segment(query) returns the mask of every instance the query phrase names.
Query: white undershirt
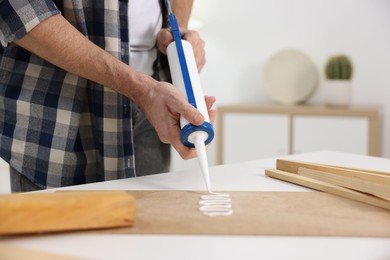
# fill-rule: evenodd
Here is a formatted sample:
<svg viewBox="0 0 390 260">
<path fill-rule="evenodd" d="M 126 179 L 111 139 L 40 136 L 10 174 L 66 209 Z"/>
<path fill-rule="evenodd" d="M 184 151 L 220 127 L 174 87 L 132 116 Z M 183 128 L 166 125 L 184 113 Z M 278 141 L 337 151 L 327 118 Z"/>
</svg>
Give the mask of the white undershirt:
<svg viewBox="0 0 390 260">
<path fill-rule="evenodd" d="M 129 0 L 128 17 L 129 15 L 129 32 L 130 54 L 130 66 L 139 71 L 146 74 L 151 75 L 153 74 L 153 63 L 157 57 L 157 53 L 155 45 L 157 34 L 160 30 L 162 26 L 162 18 L 159 0 Z"/>
</svg>

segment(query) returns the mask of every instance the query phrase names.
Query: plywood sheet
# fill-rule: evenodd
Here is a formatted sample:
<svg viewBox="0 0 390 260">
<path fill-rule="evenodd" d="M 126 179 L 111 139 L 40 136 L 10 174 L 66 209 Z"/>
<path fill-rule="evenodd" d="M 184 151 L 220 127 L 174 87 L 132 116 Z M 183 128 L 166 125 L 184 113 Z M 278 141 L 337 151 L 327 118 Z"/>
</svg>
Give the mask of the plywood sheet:
<svg viewBox="0 0 390 260">
<path fill-rule="evenodd" d="M 390 237 L 390 211 L 363 203 L 320 192 L 230 192 L 232 199 L 234 214 L 230 216 L 211 217 L 202 215 L 197 208 L 201 192 L 193 191 L 131 191 L 137 202 L 137 213 L 135 226 L 131 228 L 112 229 L 98 232 L 137 234 L 191 234 L 236 235 L 286 235 L 303 236 L 307 235 L 316 236 L 356 236 L 379 237 Z"/>
</svg>

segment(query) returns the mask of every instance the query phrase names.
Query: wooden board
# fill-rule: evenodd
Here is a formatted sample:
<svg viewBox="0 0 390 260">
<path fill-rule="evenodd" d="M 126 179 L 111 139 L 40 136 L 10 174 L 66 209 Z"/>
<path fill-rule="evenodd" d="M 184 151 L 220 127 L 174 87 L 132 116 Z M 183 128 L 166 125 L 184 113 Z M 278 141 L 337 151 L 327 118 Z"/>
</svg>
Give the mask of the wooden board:
<svg viewBox="0 0 390 260">
<path fill-rule="evenodd" d="M 376 195 L 374 196 L 379 196 L 383 198 L 390 198 L 390 184 L 372 181 L 367 180 L 356 177 L 348 177 L 341 175 L 330 173 L 323 171 L 314 170 L 305 168 L 301 166 L 298 170 L 298 175 L 303 176 L 325 182 L 330 184 L 339 186 L 366 193 Z"/>
<path fill-rule="evenodd" d="M 151 234 L 196 234 L 229 235 L 254 235 L 339 236 L 390 237 L 390 211 L 355 201 L 320 192 L 230 192 L 234 214 L 230 216 L 207 217 L 201 214 L 197 208 L 201 192 L 191 191 L 131 191 L 137 202 L 137 215 L 135 227 L 129 228 L 114 229 L 98 231 L 100 233 Z"/>
<path fill-rule="evenodd" d="M 327 183 L 332 185 L 346 188 L 368 194 L 374 195 L 385 200 L 390 201 L 390 173 L 370 170 L 366 169 L 351 168 L 305 162 L 278 159 L 276 163 L 276 169 L 273 174 L 270 168 L 270 174 L 278 175 L 277 171 L 281 171 L 281 175 L 286 175 L 283 173 L 298 174 L 310 178 L 309 179 L 303 178 L 308 185 L 297 182 L 300 177 L 288 176 L 280 176 L 281 179 L 320 190 L 329 192 L 335 194 L 333 188 L 329 189 L 321 189 L 315 188 L 313 182 L 309 180 L 313 179 L 320 181 L 324 184 Z M 390 206 L 384 207 L 389 208 Z"/>
<path fill-rule="evenodd" d="M 336 174 L 347 177 L 363 179 L 364 180 L 390 185 L 390 172 L 385 172 L 375 171 L 362 169 L 342 167 L 312 163 L 296 161 L 288 160 L 277 159 L 276 164 L 278 170 L 284 171 L 292 173 L 298 173 L 299 168 L 303 167 L 304 168 L 326 172 Z"/>
<path fill-rule="evenodd" d="M 5 195 L 0 195 L 0 235 L 5 235 L 67 231 L 119 227 L 133 225 L 135 217 L 135 200 L 130 194 L 124 191 L 60 191 L 62 192 L 32 193 L 25 193 Z"/>
<path fill-rule="evenodd" d="M 310 178 L 300 175 L 294 173 L 286 172 L 274 169 L 266 169 L 265 174 L 268 176 L 299 185 L 311 188 L 316 190 L 325 192 L 346 198 L 358 201 L 386 209 L 390 210 L 390 201 L 373 195 L 356 191 L 339 186 L 335 185 L 315 179 Z"/>
</svg>

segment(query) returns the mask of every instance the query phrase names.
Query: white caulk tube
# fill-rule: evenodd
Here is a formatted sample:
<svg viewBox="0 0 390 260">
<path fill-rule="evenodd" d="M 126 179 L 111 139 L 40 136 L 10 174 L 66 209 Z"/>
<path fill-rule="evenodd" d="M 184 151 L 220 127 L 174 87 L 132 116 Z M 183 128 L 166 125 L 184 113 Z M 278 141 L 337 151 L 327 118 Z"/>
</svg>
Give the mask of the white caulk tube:
<svg viewBox="0 0 390 260">
<path fill-rule="evenodd" d="M 214 131 L 209 118 L 208 112 L 203 93 L 192 47 L 190 43 L 184 40 L 181 40 L 186 63 L 187 63 L 188 71 L 192 87 L 192 93 L 187 92 L 177 51 L 175 42 L 170 43 L 167 49 L 167 53 L 173 85 L 176 86 L 187 100 L 200 111 L 206 121 L 200 126 L 196 126 L 191 124 L 183 117 L 180 118 L 181 132 L 181 139 L 183 144 L 189 147 L 194 147 L 195 143 L 194 137 L 190 138 L 190 135 L 197 132 L 203 132 L 202 136 L 206 145 L 211 142 L 214 136 Z"/>
<path fill-rule="evenodd" d="M 214 131 L 209 118 L 208 112 L 203 93 L 192 47 L 190 43 L 184 40 L 181 40 L 184 55 L 188 70 L 189 78 L 186 79 L 181 66 L 180 62 L 184 62 L 179 57 L 175 41 L 170 44 L 167 49 L 167 53 L 170 70 L 173 83 L 188 101 L 191 104 L 199 110 L 206 121 L 200 126 L 196 126 L 191 124 L 183 117 L 180 118 L 181 132 L 181 140 L 183 144 L 189 147 L 195 147 L 196 149 L 199 162 L 206 186 L 209 192 L 211 191 L 207 155 L 205 145 L 209 144 L 214 137 Z M 191 80 L 190 84 L 191 88 L 189 89 L 185 82 L 187 80 Z"/>
</svg>

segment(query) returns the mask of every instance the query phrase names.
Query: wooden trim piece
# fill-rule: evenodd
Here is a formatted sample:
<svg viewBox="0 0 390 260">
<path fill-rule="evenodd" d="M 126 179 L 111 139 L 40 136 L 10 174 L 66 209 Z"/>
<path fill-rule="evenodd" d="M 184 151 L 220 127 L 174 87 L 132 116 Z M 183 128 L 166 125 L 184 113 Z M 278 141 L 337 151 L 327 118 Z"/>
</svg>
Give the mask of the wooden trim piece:
<svg viewBox="0 0 390 260">
<path fill-rule="evenodd" d="M 218 108 L 217 111 L 217 133 L 216 137 L 217 141 L 217 147 L 216 164 L 219 165 L 223 163 L 223 152 L 224 150 L 223 141 L 224 136 L 223 138 L 224 130 L 223 132 L 224 125 L 223 127 L 224 121 L 224 115 L 225 113 L 223 108 Z"/>
<path fill-rule="evenodd" d="M 368 154 L 374 156 L 380 156 L 382 153 L 381 149 L 382 151 L 381 143 L 380 141 L 382 136 L 381 125 L 381 121 L 379 115 L 380 114 L 376 114 L 368 117 L 369 121 L 368 138 L 369 141 L 368 146 Z"/>
<path fill-rule="evenodd" d="M 383 208 L 390 210 L 390 201 L 385 200 L 371 195 L 355 191 L 345 188 L 330 184 L 320 181 L 316 180 L 293 173 L 291 173 L 275 169 L 266 169 L 265 173 L 267 176 L 275 178 L 306 187 L 336 195 L 346 198 L 362 202 L 368 204 Z"/>
<path fill-rule="evenodd" d="M 305 115 L 326 116 L 341 116 L 372 117 L 378 117 L 379 111 L 379 106 L 360 106 L 338 107 L 333 107 L 321 105 L 294 105 L 260 104 L 238 104 L 236 105 L 229 105 L 219 106 L 218 109 L 222 110 L 226 113 L 248 113 L 281 114 Z"/>
<path fill-rule="evenodd" d="M 8 194 L 0 196 L 0 235 L 30 234 L 34 233 L 57 232 L 84 230 L 131 226 L 135 223 L 136 205 L 134 197 L 129 193 L 125 191 L 59 191 L 57 192 L 31 193 Z"/>
<path fill-rule="evenodd" d="M 337 174 L 343 176 L 356 178 L 360 178 L 365 180 L 372 181 L 375 179 L 377 183 L 385 183 L 390 185 L 390 172 L 384 172 L 368 170 L 363 169 L 342 167 L 314 163 L 295 161 L 293 160 L 277 159 L 276 164 L 276 168 L 279 170 L 285 171 L 293 173 L 298 173 L 299 168 L 302 167 L 314 170 L 324 171 L 330 173 Z"/>
<path fill-rule="evenodd" d="M 321 165 L 326 166 L 334 168 L 349 170 L 365 172 L 366 173 L 370 173 L 377 174 L 379 175 L 390 176 L 390 172 L 376 171 L 368 169 L 355 168 L 351 167 L 336 166 L 332 165 L 318 164 Z"/>
<path fill-rule="evenodd" d="M 321 171 L 300 167 L 298 170 L 298 174 L 306 177 L 332 184 L 362 192 L 368 193 L 376 196 L 380 196 L 386 198 L 390 198 L 390 185 L 385 183 L 377 182 L 377 178 L 372 178 L 371 181 L 364 179 L 359 178 L 360 175 L 351 174 L 355 177 L 348 177 L 327 172 Z M 390 177 L 378 176 L 380 177 L 389 179 L 386 181 L 390 181 Z M 370 174 L 366 176 L 371 177 Z M 375 177 L 375 175 L 371 175 Z"/>
<path fill-rule="evenodd" d="M 294 126 L 294 115 L 289 115 L 288 119 L 289 121 L 289 129 L 288 142 L 289 140 L 288 147 L 288 154 L 293 154 L 294 152 Z"/>
</svg>

